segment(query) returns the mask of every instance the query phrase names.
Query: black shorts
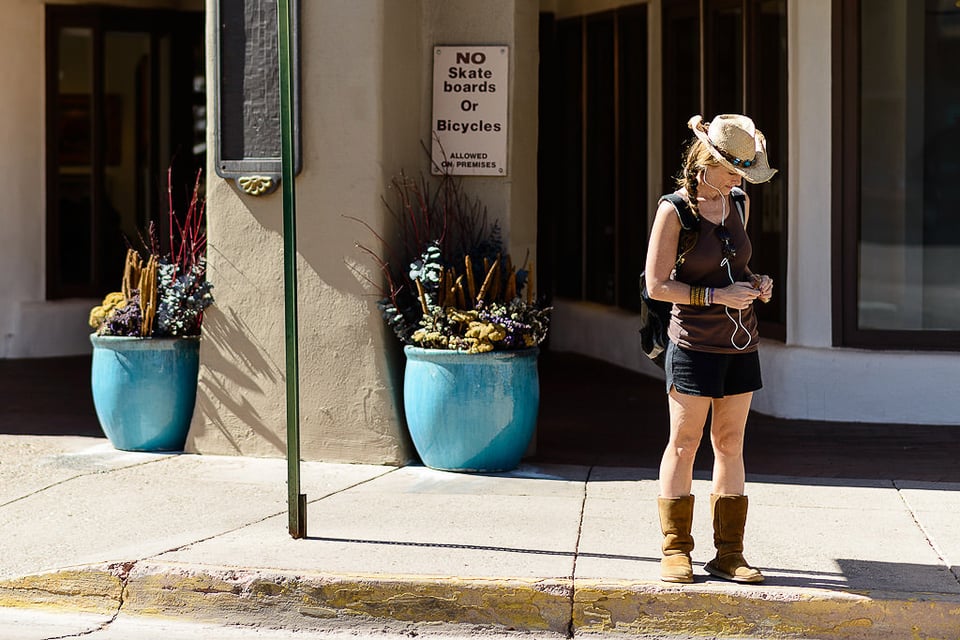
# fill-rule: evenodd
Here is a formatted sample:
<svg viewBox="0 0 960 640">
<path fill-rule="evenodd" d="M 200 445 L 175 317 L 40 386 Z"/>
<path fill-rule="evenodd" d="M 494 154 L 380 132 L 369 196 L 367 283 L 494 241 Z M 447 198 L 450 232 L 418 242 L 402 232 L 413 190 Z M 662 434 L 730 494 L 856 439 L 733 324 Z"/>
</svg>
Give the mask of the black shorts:
<svg viewBox="0 0 960 640">
<path fill-rule="evenodd" d="M 762 385 L 759 356 L 757 351 L 733 354 L 704 352 L 687 350 L 679 347 L 671 341 L 666 350 L 665 365 L 667 394 L 673 386 L 681 394 L 719 398 L 751 392 L 761 389 Z"/>
</svg>

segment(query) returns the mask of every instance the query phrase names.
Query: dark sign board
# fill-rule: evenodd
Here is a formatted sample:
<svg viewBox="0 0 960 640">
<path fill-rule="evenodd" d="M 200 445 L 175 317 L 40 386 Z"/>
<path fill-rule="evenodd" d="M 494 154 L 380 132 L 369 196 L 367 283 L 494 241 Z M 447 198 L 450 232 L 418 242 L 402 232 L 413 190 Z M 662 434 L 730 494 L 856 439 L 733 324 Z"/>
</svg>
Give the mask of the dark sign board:
<svg viewBox="0 0 960 640">
<path fill-rule="evenodd" d="M 278 187 L 281 173 L 281 153 L 277 2 L 273 0 L 219 0 L 215 4 L 215 45 L 217 49 L 213 123 L 215 134 L 216 159 L 215 164 L 217 174 L 224 178 L 235 179 L 242 190 L 253 195 L 269 193 Z M 293 43 L 294 173 L 298 174 L 301 168 L 299 58 L 299 0 L 291 0 L 292 16 L 290 37 Z"/>
</svg>

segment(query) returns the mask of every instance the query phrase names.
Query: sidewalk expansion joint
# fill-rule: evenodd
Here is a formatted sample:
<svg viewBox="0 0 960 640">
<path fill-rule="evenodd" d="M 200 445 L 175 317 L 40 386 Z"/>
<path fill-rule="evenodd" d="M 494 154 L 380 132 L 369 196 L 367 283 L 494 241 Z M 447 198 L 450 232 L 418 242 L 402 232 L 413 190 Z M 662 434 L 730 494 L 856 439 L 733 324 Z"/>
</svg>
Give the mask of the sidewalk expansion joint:
<svg viewBox="0 0 960 640">
<path fill-rule="evenodd" d="M 895 479 L 892 483 L 905 507 L 906 507 L 912 519 L 925 538 L 928 544 L 937 556 L 939 561 L 945 566 L 956 581 L 960 585 L 960 568 L 954 567 L 951 563 L 942 549 L 937 543 L 932 534 L 922 523 L 918 514 L 909 503 L 897 482 Z"/>
<path fill-rule="evenodd" d="M 17 497 L 4 503 L 0 504 L 1 509 L 41 494 L 55 488 L 75 481 L 83 478 L 105 474 L 113 473 L 163 461 L 168 458 L 159 458 L 152 460 L 148 460 L 115 468 L 98 470 L 82 473 L 62 479 L 23 495 Z"/>
<path fill-rule="evenodd" d="M 576 595 L 577 587 L 576 582 L 577 570 L 584 519 L 590 480 L 595 466 L 591 465 L 588 469 L 586 477 L 583 482 L 583 492 L 582 499 L 579 511 L 579 517 L 576 540 L 574 546 L 573 558 L 570 578 L 571 582 L 570 599 L 570 615 L 567 633 L 567 638 L 573 638 L 576 631 L 574 623 L 574 614 L 576 603 Z"/>
<path fill-rule="evenodd" d="M 318 502 L 343 493 L 353 489 L 383 478 L 402 469 L 404 467 L 391 467 L 382 473 L 372 477 L 361 480 L 352 484 L 330 492 L 319 497 L 308 501 L 308 505 L 312 503 Z M 276 515 L 288 513 L 284 511 Z"/>
<path fill-rule="evenodd" d="M 157 553 L 144 560 L 160 559 L 165 555 L 182 551 L 199 544 L 260 524 L 272 519 L 287 515 L 287 511 L 285 510 L 266 515 L 256 520 L 246 522 L 226 531 L 221 531 L 200 539 L 193 540 Z M 329 493 L 309 501 L 308 504 L 320 501 L 380 478 L 397 471 L 397 468 L 391 468 L 383 473 Z M 343 542 L 369 542 L 361 540 L 347 541 Z M 317 539 L 308 535 L 306 539 Z"/>
</svg>

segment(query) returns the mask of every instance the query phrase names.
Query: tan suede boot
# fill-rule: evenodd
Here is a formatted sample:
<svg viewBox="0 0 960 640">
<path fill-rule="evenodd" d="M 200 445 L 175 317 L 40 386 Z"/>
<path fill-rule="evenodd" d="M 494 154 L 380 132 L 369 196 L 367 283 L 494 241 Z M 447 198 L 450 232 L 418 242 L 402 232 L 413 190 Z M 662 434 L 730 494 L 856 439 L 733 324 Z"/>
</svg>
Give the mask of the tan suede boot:
<svg viewBox="0 0 960 640">
<path fill-rule="evenodd" d="M 693 583 L 693 572 L 690 554 L 694 547 L 694 541 L 691 532 L 693 515 L 694 495 L 675 498 L 658 497 L 658 504 L 661 529 L 664 538 L 662 543 L 661 580 L 673 583 Z"/>
<path fill-rule="evenodd" d="M 711 511 L 713 520 L 714 540 L 717 551 L 716 557 L 705 565 L 705 571 L 717 577 L 743 583 L 760 583 L 765 578 L 759 570 L 747 564 L 743 556 L 743 540 L 748 504 L 748 497 L 740 495 L 723 495 L 711 494 Z"/>
</svg>

